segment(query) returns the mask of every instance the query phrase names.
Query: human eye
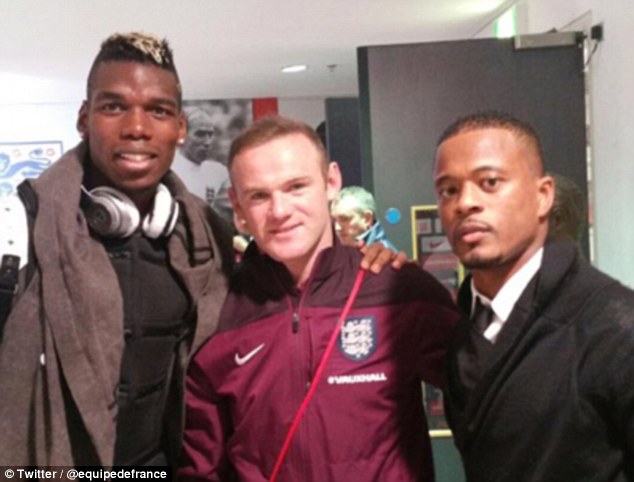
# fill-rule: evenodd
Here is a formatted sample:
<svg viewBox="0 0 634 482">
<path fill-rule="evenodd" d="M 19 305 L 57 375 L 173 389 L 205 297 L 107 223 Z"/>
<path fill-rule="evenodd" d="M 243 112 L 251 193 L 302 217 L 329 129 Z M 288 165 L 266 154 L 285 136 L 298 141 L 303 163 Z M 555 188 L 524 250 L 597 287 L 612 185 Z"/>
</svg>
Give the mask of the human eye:
<svg viewBox="0 0 634 482">
<path fill-rule="evenodd" d="M 99 106 L 99 111 L 106 114 L 117 114 L 125 110 L 125 106 L 121 102 L 110 101 L 101 103 Z"/>
<path fill-rule="evenodd" d="M 162 119 L 160 118 L 165 118 L 172 117 L 174 112 L 170 109 L 163 106 L 154 106 L 150 108 L 150 112 L 157 118 Z"/>
<path fill-rule="evenodd" d="M 301 181 L 297 181 L 293 182 L 288 186 L 288 190 L 293 193 L 300 193 L 308 186 L 308 182 L 303 180 Z"/>
<path fill-rule="evenodd" d="M 266 193 L 257 191 L 250 194 L 249 194 L 248 198 L 250 202 L 255 203 L 261 202 L 266 200 L 268 197 Z"/>
<path fill-rule="evenodd" d="M 484 191 L 493 191 L 500 187 L 501 180 L 498 176 L 494 175 L 488 175 L 482 179 L 480 183 Z"/>
<path fill-rule="evenodd" d="M 457 194 L 458 190 L 456 186 L 451 184 L 442 184 L 436 187 L 438 188 L 436 190 L 437 196 L 440 200 L 446 200 L 451 198 Z"/>
</svg>

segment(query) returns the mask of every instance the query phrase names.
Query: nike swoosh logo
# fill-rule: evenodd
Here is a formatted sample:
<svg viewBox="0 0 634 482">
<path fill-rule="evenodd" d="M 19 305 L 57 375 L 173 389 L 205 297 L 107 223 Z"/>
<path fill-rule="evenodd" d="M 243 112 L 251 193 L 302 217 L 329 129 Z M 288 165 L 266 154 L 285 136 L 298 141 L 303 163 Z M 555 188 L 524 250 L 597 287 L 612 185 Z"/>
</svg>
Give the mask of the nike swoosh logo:
<svg viewBox="0 0 634 482">
<path fill-rule="evenodd" d="M 265 345 L 264 342 L 257 347 L 242 357 L 240 357 L 238 353 L 235 353 L 235 361 L 238 366 L 241 366 L 245 364 L 253 358 Z"/>
</svg>

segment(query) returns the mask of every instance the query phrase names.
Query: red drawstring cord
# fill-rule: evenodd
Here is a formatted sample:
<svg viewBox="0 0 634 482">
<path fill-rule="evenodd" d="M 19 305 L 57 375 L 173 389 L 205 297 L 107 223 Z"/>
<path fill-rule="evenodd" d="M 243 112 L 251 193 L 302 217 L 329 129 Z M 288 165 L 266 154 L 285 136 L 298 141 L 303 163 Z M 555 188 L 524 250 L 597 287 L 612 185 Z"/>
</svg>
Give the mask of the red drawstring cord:
<svg viewBox="0 0 634 482">
<path fill-rule="evenodd" d="M 280 471 L 281 467 L 289 449 L 291 441 L 314 393 L 323 371 L 345 320 L 358 293 L 367 270 L 360 269 L 354 282 L 352 289 L 323 355 L 314 375 L 311 385 L 301 405 L 295 416 L 291 426 L 287 434 L 268 482 L 275 482 Z"/>
</svg>

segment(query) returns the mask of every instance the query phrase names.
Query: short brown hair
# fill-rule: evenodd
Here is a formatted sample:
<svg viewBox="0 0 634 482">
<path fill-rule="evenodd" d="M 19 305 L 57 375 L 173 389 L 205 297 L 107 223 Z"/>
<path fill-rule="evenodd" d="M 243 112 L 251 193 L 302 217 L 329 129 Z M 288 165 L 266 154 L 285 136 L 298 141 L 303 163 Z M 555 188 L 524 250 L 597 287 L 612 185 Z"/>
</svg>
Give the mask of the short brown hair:
<svg viewBox="0 0 634 482">
<path fill-rule="evenodd" d="M 232 142 L 229 154 L 228 167 L 230 172 L 235 158 L 235 157 L 245 150 L 260 146 L 275 139 L 286 136 L 296 134 L 304 135 L 314 146 L 318 151 L 323 160 L 323 168 L 325 173 L 328 165 L 328 157 L 324 146 L 319 136 L 313 128 L 302 122 L 287 118 L 278 115 L 263 117 L 252 124 L 239 134 L 237 138 Z"/>
</svg>

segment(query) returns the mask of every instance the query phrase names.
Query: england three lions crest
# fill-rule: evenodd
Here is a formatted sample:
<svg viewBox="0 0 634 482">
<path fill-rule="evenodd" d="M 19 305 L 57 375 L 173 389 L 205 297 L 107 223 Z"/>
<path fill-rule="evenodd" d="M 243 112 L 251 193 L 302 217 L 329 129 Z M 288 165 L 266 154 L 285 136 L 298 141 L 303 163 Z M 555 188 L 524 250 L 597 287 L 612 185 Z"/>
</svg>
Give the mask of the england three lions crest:
<svg viewBox="0 0 634 482">
<path fill-rule="evenodd" d="M 343 325 L 339 339 L 339 347 L 341 352 L 348 358 L 354 361 L 362 361 L 366 359 L 376 350 L 378 338 L 376 331 L 376 320 L 374 316 L 365 316 L 361 317 L 355 317 L 347 318 Z"/>
</svg>

